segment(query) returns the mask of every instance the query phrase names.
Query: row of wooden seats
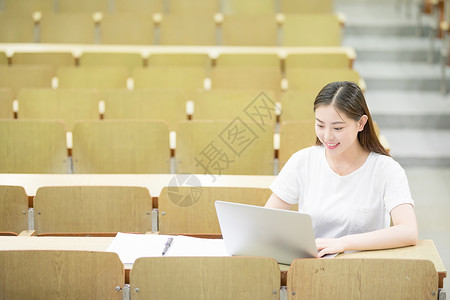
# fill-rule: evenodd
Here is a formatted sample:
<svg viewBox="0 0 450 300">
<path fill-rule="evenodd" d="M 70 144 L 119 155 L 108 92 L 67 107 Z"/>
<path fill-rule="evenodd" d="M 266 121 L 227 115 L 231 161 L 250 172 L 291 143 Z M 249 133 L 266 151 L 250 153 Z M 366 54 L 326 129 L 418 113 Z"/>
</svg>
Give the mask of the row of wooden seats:
<svg viewBox="0 0 450 300">
<path fill-rule="evenodd" d="M 171 173 L 171 150 L 169 128 L 165 122 L 144 120 L 115 120 L 81 121 L 76 123 L 73 130 L 73 144 L 71 148 L 71 165 L 67 151 L 66 129 L 61 121 L 33 120 L 0 120 L 0 138 L 3 142 L 0 146 L 0 173 L 68 173 L 73 167 L 73 173 L 97 174 L 126 173 L 134 174 L 157 173 Z M 230 121 L 186 121 L 178 123 L 176 130 L 175 160 L 176 164 L 176 173 L 253 175 L 271 175 L 275 173 L 274 128 L 273 124 L 267 123 L 245 121 L 238 116 Z M 284 164 L 289 156 L 297 150 L 311 145 L 315 143 L 314 121 L 283 122 L 280 130 L 281 134 L 279 156 L 280 167 Z"/>
<path fill-rule="evenodd" d="M 264 120 L 269 124 L 285 121 L 314 120 L 313 102 L 316 95 L 316 91 L 288 91 L 284 93 L 277 99 L 272 91 L 263 92 L 256 90 L 199 90 L 189 98 L 183 90 L 169 89 L 112 90 L 106 90 L 102 98 L 96 90 L 88 89 L 22 89 L 17 98 L 17 102 L 13 101 L 14 97 L 11 90 L 6 88 L 0 88 L 0 118 L 35 119 L 60 120 L 65 123 L 67 131 L 72 131 L 75 122 L 82 120 L 97 120 L 101 119 L 110 120 L 126 119 L 135 120 L 143 119 L 154 120 L 162 120 L 168 123 L 169 130 L 175 130 L 178 122 L 185 120 L 232 120 L 239 116 L 250 121 L 254 118 L 259 118 L 270 113 Z M 245 110 L 249 114 L 242 114 Z"/>
<path fill-rule="evenodd" d="M 185 0 L 82 0 L 75 1 L 69 0 L 2 0 L 3 4 L 0 8 L 0 11 L 15 13 L 30 13 L 37 11 L 48 13 L 55 12 L 118 12 L 139 13 L 143 12 L 152 13 L 197 14 L 211 14 L 220 12 L 227 13 L 251 13 L 268 14 L 277 12 L 290 13 L 328 13 L 333 11 L 333 0 L 317 0 L 313 1 L 305 0 L 248 0 L 244 1 L 238 0 L 195 0 L 191 1 Z"/>
<path fill-rule="evenodd" d="M 286 78 L 282 78 L 281 70 L 276 67 L 231 67 L 225 66 L 212 69 L 209 76 L 204 68 L 198 67 L 164 67 L 134 68 L 130 77 L 129 71 L 124 67 L 61 67 L 56 70 L 57 88 L 94 88 L 99 90 L 101 94 L 107 89 L 138 89 L 147 88 L 184 89 L 189 95 L 200 89 L 247 89 L 272 90 L 277 97 L 285 90 L 309 90 L 318 91 L 329 82 L 346 80 L 356 82 L 364 89 L 364 83 L 357 71 L 347 68 L 294 68 L 286 70 Z M 54 78 L 51 66 L 0 66 L 0 87 L 10 87 L 16 97 L 21 88 L 51 88 Z"/>
<path fill-rule="evenodd" d="M 118 13 L 97 15 L 75 13 L 55 14 L 48 14 L 44 13 L 31 15 L 0 14 L 0 43 L 46 43 L 140 45 L 182 45 L 211 46 L 215 45 L 228 46 L 341 46 L 341 36 L 342 18 L 333 13 L 323 14 L 247 15 L 163 15 Z"/>
<path fill-rule="evenodd" d="M 147 257 L 137 259 L 131 268 L 129 286 L 125 285 L 125 271 L 124 266 L 116 253 L 88 251 L 33 250 L 35 251 L 0 251 L 0 267 L 7 273 L 0 278 L 0 287 L 4 299 L 22 299 L 27 296 L 31 296 L 35 299 L 149 299 L 153 298 L 162 299 L 280 299 L 281 287 L 281 270 L 273 258 L 251 257 Z M 332 294 L 334 299 L 435 299 L 438 291 L 436 268 L 430 260 L 393 259 L 296 259 L 287 271 L 287 299 L 328 299 Z"/>
</svg>

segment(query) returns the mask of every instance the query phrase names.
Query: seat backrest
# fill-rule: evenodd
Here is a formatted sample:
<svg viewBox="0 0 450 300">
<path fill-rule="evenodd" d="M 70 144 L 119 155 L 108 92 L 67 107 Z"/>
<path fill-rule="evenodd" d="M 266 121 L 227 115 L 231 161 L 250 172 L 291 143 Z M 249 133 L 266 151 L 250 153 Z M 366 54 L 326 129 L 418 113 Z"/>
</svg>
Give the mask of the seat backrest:
<svg viewBox="0 0 450 300">
<path fill-rule="evenodd" d="M 18 98 L 19 102 L 19 106 L 18 119 L 34 119 L 61 120 L 65 123 L 67 131 L 72 131 L 75 122 L 81 120 L 95 120 L 99 119 L 98 103 L 100 98 L 96 90 L 82 89 L 23 89 L 19 94 Z"/>
<path fill-rule="evenodd" d="M 0 14 L 0 43 L 31 43 L 35 42 L 34 29 L 35 25 L 31 14 L 18 15 L 13 13 L 14 14 Z"/>
<path fill-rule="evenodd" d="M 216 66 L 232 66 L 237 67 L 235 66 L 258 67 L 267 67 L 280 68 L 281 64 L 280 59 L 277 54 L 267 54 L 245 53 L 224 53 L 219 56 L 216 61 Z"/>
<path fill-rule="evenodd" d="M 176 15 L 165 15 L 162 19 L 160 26 L 160 37 L 159 44 L 162 45 L 210 45 L 208 46 L 216 45 L 216 26 L 213 15 L 190 15 L 178 14 Z M 184 30 L 180 30 L 181 27 Z"/>
<path fill-rule="evenodd" d="M 254 123 L 246 122 L 239 118 L 237 118 L 232 121 L 195 121 L 179 122 L 176 133 L 177 137 L 176 151 L 177 173 L 208 174 L 259 175 L 273 175 L 274 152 L 273 145 L 273 136 L 274 130 L 272 126 L 267 124 L 261 128 Z"/>
<path fill-rule="evenodd" d="M 287 281 L 288 299 L 328 299 L 331 294 L 334 299 L 436 299 L 438 291 L 438 275 L 432 262 L 425 260 L 397 259 L 297 259 L 292 264 L 288 272 Z"/>
<path fill-rule="evenodd" d="M 286 69 L 293 68 L 349 68 L 351 65 L 351 60 L 346 53 L 331 53 L 333 52 L 325 53 L 312 53 L 302 53 L 290 54 L 286 57 L 285 64 Z"/>
<path fill-rule="evenodd" d="M 163 4 L 164 0 L 151 0 L 153 1 L 145 0 L 115 0 L 115 12 L 118 13 L 126 12 L 127 13 L 163 13 Z"/>
<path fill-rule="evenodd" d="M 319 13 L 332 13 L 334 8 L 333 5 L 333 0 L 316 0 L 312 1 L 308 0 L 280 0 L 280 9 L 282 13 L 289 14 L 304 13 L 302 14 Z"/>
<path fill-rule="evenodd" d="M 75 66 L 75 59 L 72 53 L 68 52 L 15 52 L 12 58 L 12 65 L 41 65 L 43 64 L 52 66 L 54 74 L 58 67 L 69 66 Z"/>
<path fill-rule="evenodd" d="M 285 15 L 285 19 L 283 24 L 282 45 L 285 46 L 313 46 L 317 47 L 322 46 L 324 47 L 329 46 L 341 46 L 341 26 L 338 18 L 335 14 L 329 13 L 331 14 L 289 14 Z"/>
<path fill-rule="evenodd" d="M 68 173 L 68 161 L 66 143 L 66 132 L 63 123 L 58 121 L 26 120 L 0 120 L 0 158 L 0 173 Z"/>
<path fill-rule="evenodd" d="M 94 0 L 96 1 L 88 0 L 79 0 L 75 1 L 69 0 L 58 0 L 58 12 L 63 13 L 69 12 L 70 13 L 87 13 L 102 12 L 106 12 L 111 11 L 110 6 L 110 0 Z"/>
<path fill-rule="evenodd" d="M 280 299 L 280 270 L 275 260 L 271 258 L 247 257 L 151 257 L 136 259 L 130 274 L 131 299 L 144 297 L 149 299 L 156 294 L 161 299 Z"/>
<path fill-rule="evenodd" d="M 40 187 L 37 191 L 34 199 L 35 221 L 35 229 L 38 234 L 61 233 L 102 233 L 135 232 L 143 233 L 151 231 L 151 222 L 152 200 L 148 189 L 141 187 L 115 186 L 59 186 L 57 187 Z"/>
<path fill-rule="evenodd" d="M 314 128 L 315 120 L 308 120 L 306 121 L 292 121 L 282 122 L 280 128 L 280 136 L 279 161 L 279 171 L 283 167 L 292 154 L 296 152 L 301 149 L 315 145 L 316 137 Z"/>
<path fill-rule="evenodd" d="M 267 202 L 272 192 L 267 188 L 222 187 L 186 186 L 181 186 L 182 182 L 179 186 L 171 186 L 163 188 L 158 199 L 159 217 L 159 230 L 160 234 L 213 234 L 220 235 L 221 233 L 215 208 L 214 203 L 217 200 L 262 206 Z M 178 178 L 182 180 L 186 179 L 189 183 L 189 176 L 177 175 Z"/>
<path fill-rule="evenodd" d="M 101 44 L 138 45 L 154 45 L 154 30 L 153 17 L 151 13 L 139 12 L 141 13 L 118 13 L 104 14 L 100 24 L 100 40 Z"/>
<path fill-rule="evenodd" d="M 225 15 L 221 27 L 221 44 L 227 46 L 278 46 L 278 41 L 277 22 L 274 14 L 270 14 L 268 15 Z"/>
<path fill-rule="evenodd" d="M 180 66 L 201 67 L 207 69 L 209 69 L 211 65 L 211 60 L 208 55 L 209 54 L 203 53 L 154 53 L 149 56 L 148 61 L 148 66 L 151 67 L 160 66 L 158 67 Z"/>
<path fill-rule="evenodd" d="M 10 13 L 20 14 L 24 15 L 27 14 L 31 16 L 31 14 L 37 11 L 45 13 L 50 12 L 48 13 L 54 12 L 54 6 L 55 0 L 3 0 L 5 8 L 5 12 Z"/>
<path fill-rule="evenodd" d="M 314 101 L 317 95 L 316 91 L 306 90 L 305 91 L 299 90 L 290 90 L 283 93 L 281 100 L 281 113 L 280 117 L 281 121 L 290 121 L 311 120 L 315 120 L 314 109 Z"/>
<path fill-rule="evenodd" d="M 93 17 L 91 13 L 60 13 L 56 14 L 43 14 L 39 24 L 40 28 L 40 32 L 39 41 L 42 43 L 91 44 L 95 43 L 95 25 Z M 70 1 L 74 3 L 78 1 Z"/>
<path fill-rule="evenodd" d="M 12 119 L 14 115 L 13 113 L 13 109 L 12 105 L 13 101 L 13 94 L 11 89 L 10 88 L 0 87 L 0 119 L 4 118 L 7 119 Z"/>
<path fill-rule="evenodd" d="M 170 162 L 169 131 L 166 123 L 161 121 L 133 120 L 103 120 L 101 121 L 89 121 L 79 122 L 75 124 L 73 132 L 73 169 L 74 173 L 102 174 L 115 173 L 135 174 L 150 173 L 170 173 Z"/>
<path fill-rule="evenodd" d="M 24 188 L 20 186 L 6 186 L 0 185 L 0 232 L 12 232 L 20 235 L 20 232 L 28 229 L 28 198 L 26 192 Z"/>
<path fill-rule="evenodd" d="M 53 70 L 51 66 L 43 65 L 31 65 L 1 66 L 0 64 L 0 86 L 7 87 L 11 89 L 15 98 L 19 92 L 22 88 L 51 88 L 53 74 Z"/>
<path fill-rule="evenodd" d="M 165 13 L 174 14 L 178 14 L 189 15 L 193 17 L 200 14 L 207 15 L 211 16 L 220 11 L 220 4 L 221 0 L 198 0 L 194 1 L 176 0 L 166 0 L 168 3 L 168 11 Z"/>
<path fill-rule="evenodd" d="M 0 299 L 22 299 L 26 298 L 39 300 L 56 299 L 123 299 L 123 293 L 121 289 L 125 283 L 125 273 L 123 265 L 116 253 L 104 252 L 82 251 L 38 250 L 22 251 L 0 251 L 0 268 L 6 273 L 0 277 Z"/>
<path fill-rule="evenodd" d="M 249 15 L 256 14 L 254 15 L 260 14 L 264 14 L 268 15 L 277 13 L 276 1 L 272 0 L 248 0 L 244 1 L 238 0 L 223 0 L 223 13 L 228 14 L 240 14 Z"/>
<path fill-rule="evenodd" d="M 143 66 L 143 59 L 140 53 L 133 53 L 99 52 L 83 52 L 79 60 L 80 66 L 96 66 L 101 67 L 116 66 L 120 66 L 128 68 L 131 77 L 131 70 L 136 67 L 140 67 Z"/>
<path fill-rule="evenodd" d="M 104 119 L 135 119 L 160 120 L 165 121 L 168 125 L 170 130 L 175 130 L 177 122 L 187 120 L 186 107 L 187 96 L 183 90 L 167 89 L 142 89 L 133 91 L 123 90 L 112 90 L 105 93 L 104 102 L 105 100 L 105 108 Z"/>
</svg>

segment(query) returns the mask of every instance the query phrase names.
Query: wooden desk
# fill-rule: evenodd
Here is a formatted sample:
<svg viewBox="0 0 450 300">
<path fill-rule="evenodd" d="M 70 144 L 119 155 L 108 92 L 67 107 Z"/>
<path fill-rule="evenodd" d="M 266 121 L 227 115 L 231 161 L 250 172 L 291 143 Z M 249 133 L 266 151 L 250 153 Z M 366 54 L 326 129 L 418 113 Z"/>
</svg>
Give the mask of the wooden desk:
<svg viewBox="0 0 450 300">
<path fill-rule="evenodd" d="M 13 250 L 70 250 L 93 251 L 105 251 L 111 243 L 113 239 L 112 237 L 20 237 L 0 236 L 0 251 Z M 358 258 L 381 258 L 404 259 L 425 259 L 433 262 L 439 277 L 439 288 L 443 288 L 443 280 L 447 275 L 446 269 L 432 240 L 421 240 L 417 246 L 386 250 L 366 251 L 340 254 L 335 259 Z M 286 286 L 287 278 L 287 274 L 289 266 L 280 264 L 281 278 L 281 286 Z M 132 267 L 132 264 L 125 264 L 125 282 L 129 284 L 129 273 Z"/>
</svg>

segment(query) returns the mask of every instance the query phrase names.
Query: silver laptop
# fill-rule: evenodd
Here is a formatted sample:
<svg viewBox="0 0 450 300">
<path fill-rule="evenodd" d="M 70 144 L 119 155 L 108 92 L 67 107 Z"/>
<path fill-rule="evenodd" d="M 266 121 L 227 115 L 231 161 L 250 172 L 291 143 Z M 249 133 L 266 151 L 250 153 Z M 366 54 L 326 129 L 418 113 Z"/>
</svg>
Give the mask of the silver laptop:
<svg viewBox="0 0 450 300">
<path fill-rule="evenodd" d="M 215 205 L 220 227 L 227 252 L 232 255 L 271 257 L 283 264 L 291 264 L 294 259 L 301 258 L 313 258 L 317 257 L 317 251 L 311 218 L 309 215 L 287 210 L 275 209 L 243 204 L 220 201 L 216 201 Z"/>
</svg>

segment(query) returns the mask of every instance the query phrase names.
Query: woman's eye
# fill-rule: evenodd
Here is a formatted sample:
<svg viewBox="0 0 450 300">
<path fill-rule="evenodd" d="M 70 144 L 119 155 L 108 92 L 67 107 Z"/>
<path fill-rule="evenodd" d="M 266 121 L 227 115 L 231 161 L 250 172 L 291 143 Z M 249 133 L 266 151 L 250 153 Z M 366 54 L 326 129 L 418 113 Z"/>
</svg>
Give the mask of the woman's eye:
<svg viewBox="0 0 450 300">
<path fill-rule="evenodd" d="M 335 130 L 339 131 L 343 129 L 343 127 L 339 127 L 341 128 L 335 128 Z"/>
</svg>

